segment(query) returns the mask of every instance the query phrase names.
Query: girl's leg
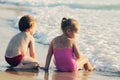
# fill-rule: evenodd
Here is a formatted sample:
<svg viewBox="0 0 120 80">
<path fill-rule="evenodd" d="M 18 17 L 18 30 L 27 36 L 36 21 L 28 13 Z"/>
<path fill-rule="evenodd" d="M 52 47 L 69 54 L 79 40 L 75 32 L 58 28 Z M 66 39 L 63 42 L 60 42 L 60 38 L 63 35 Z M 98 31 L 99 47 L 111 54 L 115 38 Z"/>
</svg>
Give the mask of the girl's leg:
<svg viewBox="0 0 120 80">
<path fill-rule="evenodd" d="M 34 59 L 30 57 L 24 57 L 20 64 L 14 68 L 28 68 L 26 69 L 31 68 L 35 68 L 39 66 L 38 62 Z"/>
<path fill-rule="evenodd" d="M 82 69 L 84 66 L 85 70 L 89 70 L 90 71 L 94 69 L 91 65 L 87 57 L 83 56 L 78 60 L 78 69 Z"/>
</svg>

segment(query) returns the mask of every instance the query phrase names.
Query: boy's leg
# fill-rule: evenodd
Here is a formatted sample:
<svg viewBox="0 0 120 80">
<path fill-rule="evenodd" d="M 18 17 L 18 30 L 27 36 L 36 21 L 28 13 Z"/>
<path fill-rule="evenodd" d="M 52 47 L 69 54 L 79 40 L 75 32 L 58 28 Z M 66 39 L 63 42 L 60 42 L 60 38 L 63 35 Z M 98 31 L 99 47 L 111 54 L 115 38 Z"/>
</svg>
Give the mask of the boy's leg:
<svg viewBox="0 0 120 80">
<path fill-rule="evenodd" d="M 24 57 L 20 64 L 21 67 L 22 65 L 22 68 L 35 68 L 39 66 L 38 62 L 36 62 L 38 61 L 30 57 Z"/>
</svg>

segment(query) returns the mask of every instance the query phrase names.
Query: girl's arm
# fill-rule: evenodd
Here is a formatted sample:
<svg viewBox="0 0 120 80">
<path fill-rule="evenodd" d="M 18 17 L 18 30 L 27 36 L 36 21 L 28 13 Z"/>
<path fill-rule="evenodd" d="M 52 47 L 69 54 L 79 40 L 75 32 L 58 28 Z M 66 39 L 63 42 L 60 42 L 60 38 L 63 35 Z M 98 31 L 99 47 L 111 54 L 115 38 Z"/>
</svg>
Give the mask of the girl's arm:
<svg viewBox="0 0 120 80">
<path fill-rule="evenodd" d="M 46 59 L 45 70 L 48 70 L 52 56 L 53 52 L 53 41 L 52 41 L 49 47 L 48 53 Z"/>
<path fill-rule="evenodd" d="M 80 59 L 80 52 L 77 44 L 74 40 L 73 44 L 73 48 L 76 59 Z"/>
</svg>

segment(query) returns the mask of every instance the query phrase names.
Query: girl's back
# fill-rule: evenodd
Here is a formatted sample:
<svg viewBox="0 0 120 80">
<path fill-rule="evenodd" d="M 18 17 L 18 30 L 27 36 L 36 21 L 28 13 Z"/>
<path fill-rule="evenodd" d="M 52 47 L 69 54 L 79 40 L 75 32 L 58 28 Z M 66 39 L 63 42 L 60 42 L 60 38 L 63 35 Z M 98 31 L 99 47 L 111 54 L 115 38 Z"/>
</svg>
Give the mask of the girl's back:
<svg viewBox="0 0 120 80">
<path fill-rule="evenodd" d="M 76 71 L 77 67 L 76 69 L 77 65 L 76 62 L 74 58 L 72 46 L 71 41 L 66 38 L 62 36 L 60 36 L 56 38 L 53 40 L 53 51 L 56 63 L 55 63 L 58 70 L 63 71 Z"/>
</svg>

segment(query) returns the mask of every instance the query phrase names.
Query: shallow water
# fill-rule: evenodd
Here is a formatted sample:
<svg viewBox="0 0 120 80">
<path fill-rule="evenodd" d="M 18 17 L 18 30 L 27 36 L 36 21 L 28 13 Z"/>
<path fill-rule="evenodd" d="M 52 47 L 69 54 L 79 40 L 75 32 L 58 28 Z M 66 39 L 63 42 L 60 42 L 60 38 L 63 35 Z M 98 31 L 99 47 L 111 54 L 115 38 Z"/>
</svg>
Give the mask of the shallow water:
<svg viewBox="0 0 120 80">
<path fill-rule="evenodd" d="M 37 70 L 16 70 L 6 69 L 4 72 L 0 71 L 1 76 L 0 74 L 0 76 L 2 80 L 14 79 L 15 80 L 22 80 L 20 79 L 25 80 L 27 79 L 32 80 L 63 80 L 61 79 L 66 80 L 97 80 L 95 79 L 100 80 L 119 80 L 120 75 L 119 74 L 119 73 L 102 72 L 98 72 L 94 71 L 90 72 L 84 71 L 74 72 L 76 73 L 72 72 L 74 73 L 70 72 L 58 72 L 51 70 L 49 72 L 45 72 L 39 69 Z M 5 77 L 6 76 L 8 77 Z"/>
<path fill-rule="evenodd" d="M 74 0 L 69 0 L 69 2 L 66 0 L 59 0 L 61 1 L 51 0 L 48 1 L 44 0 L 28 0 L 30 1 L 24 0 L 0 0 L 1 5 L 2 4 L 14 6 L 11 8 L 9 7 L 7 8 L 11 10 L 15 10 L 19 9 L 20 11 L 17 12 L 18 16 L 16 18 L 12 17 L 6 20 L 11 26 L 13 28 L 17 31 L 18 28 L 17 23 L 19 19 L 19 18 L 25 14 L 29 14 L 33 15 L 36 19 L 38 24 L 37 30 L 34 36 L 37 43 L 44 45 L 48 45 L 52 39 L 56 36 L 60 35 L 62 32 L 60 29 L 60 25 L 62 17 L 74 18 L 75 19 L 80 23 L 81 27 L 81 29 L 78 37 L 76 40 L 78 43 L 79 48 L 81 51 L 81 53 L 85 54 L 89 58 L 91 63 L 95 66 L 97 71 L 116 72 L 120 71 L 120 64 L 119 60 L 120 56 L 120 32 L 119 34 L 120 28 L 119 29 L 120 23 L 120 15 L 119 17 L 120 11 L 120 0 L 115 0 L 117 1 L 111 0 L 112 1 L 106 0 L 102 1 L 98 0 L 91 0 L 93 1 L 87 0 L 80 0 L 82 1 Z M 17 5 L 17 8 L 13 7 Z M 38 56 L 40 56 L 45 54 L 41 54 Z M 24 7 L 24 8 L 22 7 L 23 5 Z"/>
</svg>

